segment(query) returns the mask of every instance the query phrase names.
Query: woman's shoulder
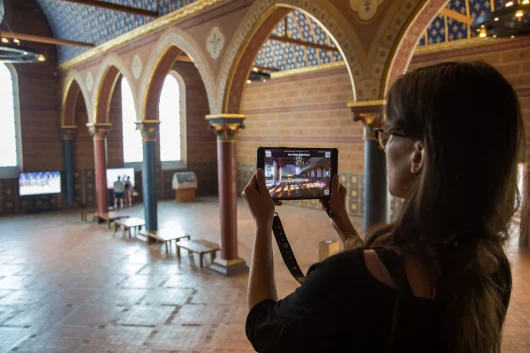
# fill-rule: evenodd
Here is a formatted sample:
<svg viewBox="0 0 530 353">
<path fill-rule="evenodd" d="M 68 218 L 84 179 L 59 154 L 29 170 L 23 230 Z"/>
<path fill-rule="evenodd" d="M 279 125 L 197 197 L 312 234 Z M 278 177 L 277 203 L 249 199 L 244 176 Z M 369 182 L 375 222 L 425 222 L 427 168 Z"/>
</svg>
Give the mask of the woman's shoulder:
<svg viewBox="0 0 530 353">
<path fill-rule="evenodd" d="M 333 255 L 320 262 L 313 265 L 309 270 L 308 275 L 313 272 L 317 272 L 320 274 L 325 275 L 330 282 L 335 282 L 337 279 L 343 281 L 347 278 L 355 277 L 362 278 L 369 274 L 366 265 L 364 257 L 364 248 L 354 248 L 356 249 L 347 250 Z"/>
<path fill-rule="evenodd" d="M 381 281 L 376 279 L 370 270 L 368 262 L 374 262 L 369 259 L 370 255 L 375 255 L 381 263 L 382 267 L 389 268 L 396 268 L 399 257 L 393 249 L 383 248 L 367 249 L 361 247 L 341 252 L 331 256 L 321 262 L 317 263 L 310 268 L 309 272 L 315 271 L 327 278 L 330 284 L 335 283 L 340 286 L 347 285 L 354 282 L 357 286 L 361 281 L 364 284 L 373 284 L 379 287 Z"/>
</svg>

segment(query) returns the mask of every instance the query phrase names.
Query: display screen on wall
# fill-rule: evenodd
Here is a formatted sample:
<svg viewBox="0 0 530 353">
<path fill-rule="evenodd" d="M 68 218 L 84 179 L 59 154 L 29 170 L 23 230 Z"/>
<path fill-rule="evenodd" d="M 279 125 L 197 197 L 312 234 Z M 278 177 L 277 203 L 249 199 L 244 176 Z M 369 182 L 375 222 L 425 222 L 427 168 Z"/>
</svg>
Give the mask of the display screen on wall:
<svg viewBox="0 0 530 353">
<path fill-rule="evenodd" d="M 42 172 L 19 173 L 19 192 L 20 196 L 36 195 L 49 194 L 54 194 L 61 193 L 61 175 L 59 171 L 48 171 Z"/>
<path fill-rule="evenodd" d="M 120 180 L 124 182 L 128 179 L 126 178 L 129 177 L 132 185 L 134 188 L 135 182 L 135 176 L 134 169 L 132 168 L 121 168 L 117 169 L 107 169 L 106 178 L 107 176 L 107 188 L 110 189 L 114 189 L 114 184 L 118 179 L 120 176 Z"/>
</svg>

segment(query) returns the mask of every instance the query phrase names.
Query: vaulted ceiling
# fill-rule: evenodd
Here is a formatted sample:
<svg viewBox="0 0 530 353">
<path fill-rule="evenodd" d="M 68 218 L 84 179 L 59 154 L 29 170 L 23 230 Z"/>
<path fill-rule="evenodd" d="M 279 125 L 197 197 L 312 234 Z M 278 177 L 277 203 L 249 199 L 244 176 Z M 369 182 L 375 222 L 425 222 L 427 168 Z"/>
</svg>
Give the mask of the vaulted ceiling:
<svg viewBox="0 0 530 353">
<path fill-rule="evenodd" d="M 153 20 L 153 18 L 87 6 L 81 5 L 60 0 L 37 0 L 48 19 L 54 35 L 58 38 L 90 43 L 98 45 L 143 25 Z M 101 0 L 105 2 L 123 5 L 158 12 L 160 16 L 175 11 L 196 0 Z M 58 46 L 58 53 L 60 64 L 84 52 L 87 48 L 68 46 Z"/>
<path fill-rule="evenodd" d="M 267 67 L 277 70 L 285 70 L 328 63 L 342 60 L 340 53 L 336 51 L 333 41 L 319 24 L 302 12 L 294 10 L 277 25 L 272 35 L 280 38 L 266 40 L 256 59 L 255 66 Z M 55 36 L 58 38 L 90 43 L 97 45 L 101 44 L 152 20 L 152 18 L 86 6 L 60 0 L 37 0 L 49 21 Z M 487 13 L 504 4 L 505 0 L 450 0 L 445 10 L 434 19 L 419 42 L 420 46 L 466 39 L 477 35 L 470 31 L 468 23 L 478 16 Z M 157 12 L 161 15 L 180 9 L 188 4 L 199 0 L 101 0 L 103 1 Z M 59 62 L 64 62 L 84 52 L 87 48 L 68 46 L 58 46 Z M 316 44 L 320 47 L 295 44 L 285 41 L 282 37 Z"/>
</svg>

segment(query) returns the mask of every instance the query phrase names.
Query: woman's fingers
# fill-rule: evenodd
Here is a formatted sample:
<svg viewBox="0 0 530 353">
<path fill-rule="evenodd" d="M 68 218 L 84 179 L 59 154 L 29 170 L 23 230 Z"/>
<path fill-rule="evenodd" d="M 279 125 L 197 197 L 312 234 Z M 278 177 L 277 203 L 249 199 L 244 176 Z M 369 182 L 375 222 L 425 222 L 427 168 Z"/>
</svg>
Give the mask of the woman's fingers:
<svg viewBox="0 0 530 353">
<path fill-rule="evenodd" d="M 278 200 L 274 200 L 274 204 L 277 206 L 281 206 L 284 204 L 282 202 Z"/>
</svg>

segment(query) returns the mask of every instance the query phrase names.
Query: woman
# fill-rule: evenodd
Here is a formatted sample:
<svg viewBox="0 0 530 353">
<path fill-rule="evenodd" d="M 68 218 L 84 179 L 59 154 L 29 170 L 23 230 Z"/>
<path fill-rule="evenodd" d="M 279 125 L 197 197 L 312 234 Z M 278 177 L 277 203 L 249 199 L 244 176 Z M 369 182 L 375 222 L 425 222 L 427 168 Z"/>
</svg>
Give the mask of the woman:
<svg viewBox="0 0 530 353">
<path fill-rule="evenodd" d="M 380 147 L 386 151 L 390 194 L 405 200 L 396 223 L 381 228 L 367 239 L 364 245 L 348 217 L 345 205 L 347 192 L 336 176 L 333 181 L 329 206 L 337 229 L 346 249 L 351 249 L 312 266 L 303 285 L 290 295 L 278 301 L 274 280 L 271 233 L 271 225 L 276 206 L 267 191 L 262 169 L 257 171 L 243 193 L 256 224 L 256 234 L 248 290 L 249 313 L 246 328 L 248 338 L 258 352 L 417 352 L 482 353 L 500 352 L 502 327 L 505 319 L 511 291 L 510 266 L 502 246 L 507 237 L 507 228 L 519 200 L 516 183 L 517 163 L 523 160 L 524 139 L 523 124 L 517 97 L 513 89 L 500 73 L 486 63 L 446 63 L 419 69 L 400 78 L 390 90 L 387 101 L 387 119 L 377 135 Z"/>
</svg>

